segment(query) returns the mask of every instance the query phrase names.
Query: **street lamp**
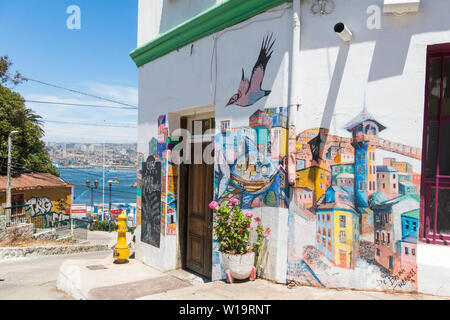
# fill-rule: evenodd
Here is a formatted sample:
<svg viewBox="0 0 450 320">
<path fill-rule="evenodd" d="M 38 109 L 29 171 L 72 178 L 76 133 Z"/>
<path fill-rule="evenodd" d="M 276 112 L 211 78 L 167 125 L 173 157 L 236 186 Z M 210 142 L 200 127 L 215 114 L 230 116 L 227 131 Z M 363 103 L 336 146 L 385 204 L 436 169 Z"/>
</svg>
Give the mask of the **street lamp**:
<svg viewBox="0 0 450 320">
<path fill-rule="evenodd" d="M 109 225 L 110 226 L 111 220 L 112 216 L 111 218 L 112 201 L 111 199 L 112 189 L 112 184 L 114 183 L 118 183 L 118 181 L 117 180 L 113 181 L 114 180 L 108 180 L 109 188 Z M 110 227 L 109 226 L 109 232 L 110 231 Z"/>
<path fill-rule="evenodd" d="M 94 189 L 97 189 L 99 183 L 98 180 L 95 180 L 93 185 L 90 184 L 90 180 L 88 178 L 86 181 L 86 186 L 90 189 L 91 193 L 91 218 L 93 214 L 93 208 L 94 204 L 93 193 Z"/>
<path fill-rule="evenodd" d="M 8 208 L 6 211 L 6 223 L 8 224 L 10 223 L 11 209 L 11 172 L 10 174 L 11 168 L 11 153 L 12 141 L 11 137 L 14 133 L 15 135 L 19 131 L 15 130 L 9 133 L 8 138 L 8 148 L 7 169 L 7 187 L 6 194 L 7 200 L 6 207 Z"/>
</svg>

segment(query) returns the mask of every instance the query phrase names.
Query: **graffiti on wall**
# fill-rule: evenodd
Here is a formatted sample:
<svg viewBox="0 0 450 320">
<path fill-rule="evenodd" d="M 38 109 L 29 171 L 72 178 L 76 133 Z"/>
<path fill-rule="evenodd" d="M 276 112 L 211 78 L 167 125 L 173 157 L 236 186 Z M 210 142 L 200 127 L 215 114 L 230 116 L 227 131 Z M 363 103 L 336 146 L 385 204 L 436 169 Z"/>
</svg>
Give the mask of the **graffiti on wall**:
<svg viewBox="0 0 450 320">
<path fill-rule="evenodd" d="M 45 223 L 44 227 L 47 228 L 53 228 L 61 225 L 62 222 L 69 221 L 70 219 L 70 215 L 62 212 L 48 212 L 43 215 L 44 219 L 45 219 Z"/>
<path fill-rule="evenodd" d="M 70 220 L 70 210 L 68 213 L 67 210 L 68 205 L 66 199 L 60 199 L 56 201 L 56 209 L 61 212 L 57 212 L 51 211 L 54 207 L 53 203 L 49 197 L 43 196 L 45 197 L 32 197 L 27 200 L 25 204 L 27 206 L 25 210 L 30 212 L 31 220 L 35 228 L 52 228 L 56 227 L 60 223 Z"/>
<path fill-rule="evenodd" d="M 232 96 L 228 101 L 227 106 L 234 105 L 245 107 L 251 106 L 264 97 L 269 95 L 272 91 L 262 89 L 261 87 L 266 69 L 268 63 L 273 52 L 271 51 L 275 41 L 275 39 L 272 40 L 273 35 L 264 37 L 258 58 L 252 72 L 250 80 L 245 77 L 244 69 L 242 69 L 242 74 L 241 79 L 237 93 Z"/>
<path fill-rule="evenodd" d="M 364 106 L 364 110 L 344 126 L 351 137 L 342 137 L 329 134 L 328 130 L 320 128 L 306 130 L 298 135 L 296 149 L 297 177 L 290 209 L 290 222 L 287 280 L 306 285 L 315 285 L 319 282 L 324 286 L 366 289 L 396 290 L 413 291 L 417 290 L 417 275 L 416 255 L 419 209 L 420 175 L 414 172 L 412 164 L 406 161 L 397 161 L 395 157 L 378 159 L 376 150 L 384 150 L 417 160 L 421 159 L 421 149 L 382 139 L 382 132 L 387 128 L 371 115 Z"/>
<path fill-rule="evenodd" d="M 28 205 L 27 210 L 30 211 L 30 215 L 33 216 L 40 214 L 44 214 L 49 212 L 53 209 L 53 204 L 50 198 L 46 197 L 31 197 L 26 201 L 25 205 Z"/>
<path fill-rule="evenodd" d="M 142 184 L 142 198 L 141 221 L 142 226 L 141 231 L 141 241 L 156 247 L 160 247 L 160 236 L 161 202 L 161 163 L 152 156 L 149 156 L 146 162 L 143 163 Z"/>
</svg>

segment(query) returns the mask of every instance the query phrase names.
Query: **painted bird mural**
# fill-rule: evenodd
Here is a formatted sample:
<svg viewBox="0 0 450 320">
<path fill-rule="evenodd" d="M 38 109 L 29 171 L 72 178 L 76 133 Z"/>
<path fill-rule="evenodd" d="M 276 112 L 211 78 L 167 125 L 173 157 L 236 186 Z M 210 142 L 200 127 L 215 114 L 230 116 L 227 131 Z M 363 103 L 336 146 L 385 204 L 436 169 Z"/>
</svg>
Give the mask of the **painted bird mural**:
<svg viewBox="0 0 450 320">
<path fill-rule="evenodd" d="M 242 71 L 242 76 L 238 91 L 235 95 L 232 96 L 226 106 L 235 105 L 243 107 L 247 107 L 252 105 L 262 98 L 269 95 L 272 91 L 260 89 L 261 87 L 267 65 L 273 52 L 271 50 L 275 42 L 272 38 L 273 34 L 270 35 L 263 38 L 259 56 L 257 61 L 253 69 L 250 81 L 245 76 L 243 68 Z"/>
</svg>

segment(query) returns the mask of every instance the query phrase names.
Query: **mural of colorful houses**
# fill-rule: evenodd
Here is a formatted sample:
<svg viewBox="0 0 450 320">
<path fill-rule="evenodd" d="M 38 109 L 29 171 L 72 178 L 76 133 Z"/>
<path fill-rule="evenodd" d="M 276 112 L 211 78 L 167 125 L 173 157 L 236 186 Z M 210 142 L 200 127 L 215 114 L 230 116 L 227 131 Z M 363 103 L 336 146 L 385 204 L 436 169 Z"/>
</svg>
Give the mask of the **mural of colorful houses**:
<svg viewBox="0 0 450 320">
<path fill-rule="evenodd" d="M 314 227 L 315 238 L 311 243 L 315 246 L 305 245 L 303 254 L 298 254 L 288 262 L 288 279 L 308 284 L 304 275 L 301 279 L 295 276 L 304 273 L 294 270 L 296 265 L 304 269 L 306 264 L 313 275 L 319 279 L 323 285 L 327 285 L 327 281 L 333 286 L 333 278 L 325 270 L 330 269 L 330 274 L 339 274 L 348 270 L 360 274 L 362 266 L 374 265 L 381 278 L 388 276 L 404 279 L 414 289 L 416 269 L 415 256 L 417 239 L 420 174 L 415 173 L 412 164 L 406 161 L 397 161 L 395 157 L 386 157 L 377 163 L 376 155 L 378 149 L 393 152 L 385 146 L 393 144 L 378 136 L 387 128 L 372 116 L 365 106 L 360 113 L 343 127 L 352 137 L 342 137 L 329 134 L 329 130 L 316 128 L 309 129 L 297 135 L 296 157 L 297 161 L 297 177 L 290 209 L 291 214 L 304 218 L 303 211 L 309 207 L 308 213 L 314 217 Z M 310 219 L 300 220 L 306 227 Z M 307 197 L 313 193 L 312 203 Z M 417 153 L 410 158 L 417 159 Z M 361 283 L 361 288 L 367 285 Z"/>
</svg>

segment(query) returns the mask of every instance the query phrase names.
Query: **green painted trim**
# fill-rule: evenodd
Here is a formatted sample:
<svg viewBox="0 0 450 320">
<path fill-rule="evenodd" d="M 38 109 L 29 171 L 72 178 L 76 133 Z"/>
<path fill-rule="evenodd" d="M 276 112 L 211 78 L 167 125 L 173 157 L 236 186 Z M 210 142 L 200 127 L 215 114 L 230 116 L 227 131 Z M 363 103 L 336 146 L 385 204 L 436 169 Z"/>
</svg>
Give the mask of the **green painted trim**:
<svg viewBox="0 0 450 320">
<path fill-rule="evenodd" d="M 188 44 L 241 22 L 274 7 L 286 2 L 290 2 L 293 0 L 228 0 L 220 4 L 216 5 L 192 18 L 160 35 L 155 39 L 140 47 L 132 51 L 130 55 L 138 67 L 165 55 L 170 52 L 178 49 Z"/>
</svg>

